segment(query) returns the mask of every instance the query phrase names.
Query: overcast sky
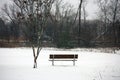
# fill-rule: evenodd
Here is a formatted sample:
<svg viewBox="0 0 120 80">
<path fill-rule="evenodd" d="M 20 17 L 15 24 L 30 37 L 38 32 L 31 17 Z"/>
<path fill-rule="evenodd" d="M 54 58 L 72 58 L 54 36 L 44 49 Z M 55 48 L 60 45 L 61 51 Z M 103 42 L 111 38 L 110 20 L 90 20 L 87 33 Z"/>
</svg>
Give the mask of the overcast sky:
<svg viewBox="0 0 120 80">
<path fill-rule="evenodd" d="M 9 1 L 11 0 L 0 0 L 0 9 L 3 5 L 4 4 Z"/>
<path fill-rule="evenodd" d="M 95 19 L 96 17 L 96 13 L 98 10 L 97 5 L 93 2 L 96 0 L 87 0 L 88 2 L 86 8 L 86 9 L 88 13 L 88 15 L 87 19 Z M 78 6 L 79 0 L 65 0 L 63 1 L 68 2 L 72 4 L 72 6 L 73 4 L 76 9 Z M 10 3 L 11 0 L 0 0 L 0 8 L 4 5 L 2 4 L 9 3 Z"/>
<path fill-rule="evenodd" d="M 96 14 L 98 10 L 97 4 L 95 4 L 95 1 L 97 0 L 87 0 L 86 10 L 88 14 L 87 20 L 88 19 L 96 19 Z M 70 2 L 72 4 L 77 8 L 78 8 L 79 2 L 81 0 L 65 0 L 66 2 Z"/>
</svg>

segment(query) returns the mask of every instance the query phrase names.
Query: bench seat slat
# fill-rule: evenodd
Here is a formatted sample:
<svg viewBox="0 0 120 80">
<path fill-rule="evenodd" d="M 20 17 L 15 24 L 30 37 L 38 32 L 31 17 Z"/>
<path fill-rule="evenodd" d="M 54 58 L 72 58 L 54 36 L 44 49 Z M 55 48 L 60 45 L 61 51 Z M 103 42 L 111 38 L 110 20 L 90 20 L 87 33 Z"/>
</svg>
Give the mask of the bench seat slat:
<svg viewBox="0 0 120 80">
<path fill-rule="evenodd" d="M 60 59 L 58 58 L 63 59 L 65 58 L 66 60 L 68 58 L 69 59 L 78 58 L 78 55 L 74 54 L 76 55 L 72 54 L 51 54 L 50 57 L 50 59 L 54 59 L 52 58 L 56 59 Z"/>
<path fill-rule="evenodd" d="M 53 60 L 54 59 L 48 61 L 78 61 L 76 60 L 73 59 L 73 60 L 61 59 L 55 59 Z"/>
</svg>

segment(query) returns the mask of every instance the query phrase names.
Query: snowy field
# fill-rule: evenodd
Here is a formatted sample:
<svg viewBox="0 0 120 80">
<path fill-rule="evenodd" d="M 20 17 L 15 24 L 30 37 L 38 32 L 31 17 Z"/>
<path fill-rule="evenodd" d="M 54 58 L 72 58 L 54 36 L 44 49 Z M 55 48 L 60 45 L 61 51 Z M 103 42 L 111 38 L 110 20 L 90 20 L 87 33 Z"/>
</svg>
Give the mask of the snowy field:
<svg viewBox="0 0 120 80">
<path fill-rule="evenodd" d="M 65 50 L 49 48 L 43 48 L 38 58 L 38 67 L 37 69 L 33 69 L 33 58 L 32 49 L 30 48 L 0 48 L 0 80 L 120 80 L 120 51 L 117 51 L 117 54 L 105 53 L 93 50 L 81 49 Z M 49 54 L 78 54 L 78 61 L 76 61 L 76 66 L 72 66 L 73 64 L 73 62 L 72 61 L 62 62 L 55 62 L 55 66 L 52 66 L 50 61 L 48 61 L 49 59 Z"/>
</svg>

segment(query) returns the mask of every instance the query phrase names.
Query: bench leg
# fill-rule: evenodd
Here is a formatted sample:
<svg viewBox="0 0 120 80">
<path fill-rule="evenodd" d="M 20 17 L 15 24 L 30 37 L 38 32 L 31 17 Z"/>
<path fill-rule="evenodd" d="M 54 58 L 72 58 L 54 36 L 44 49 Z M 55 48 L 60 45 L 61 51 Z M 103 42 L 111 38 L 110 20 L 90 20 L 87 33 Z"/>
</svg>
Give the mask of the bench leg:
<svg viewBox="0 0 120 80">
<path fill-rule="evenodd" d="M 52 66 L 54 66 L 54 60 L 52 60 Z"/>
<path fill-rule="evenodd" d="M 75 61 L 73 61 L 73 66 L 75 66 Z"/>
</svg>

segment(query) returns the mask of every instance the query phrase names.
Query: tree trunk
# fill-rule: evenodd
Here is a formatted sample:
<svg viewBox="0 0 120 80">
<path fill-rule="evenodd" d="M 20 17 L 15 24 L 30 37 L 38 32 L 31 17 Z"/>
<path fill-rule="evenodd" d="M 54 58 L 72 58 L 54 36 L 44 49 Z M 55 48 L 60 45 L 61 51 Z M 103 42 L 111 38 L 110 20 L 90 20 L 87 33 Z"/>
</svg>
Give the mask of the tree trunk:
<svg viewBox="0 0 120 80">
<path fill-rule="evenodd" d="M 118 6 L 117 8 L 118 0 L 116 0 L 115 8 L 113 14 L 113 25 L 112 23 L 114 37 L 114 47 L 116 47 L 117 42 L 117 38 L 116 25 L 115 26 L 116 19 L 117 10 Z"/>
<path fill-rule="evenodd" d="M 38 46 L 37 51 L 35 51 L 35 49 L 34 44 L 32 47 L 33 51 L 34 63 L 33 68 L 37 68 L 37 59 L 42 48 L 43 47 Z"/>
<path fill-rule="evenodd" d="M 80 48 L 80 39 L 81 27 L 81 14 L 82 2 L 84 0 L 80 0 L 79 9 L 79 22 L 78 35 L 78 45 Z"/>
<path fill-rule="evenodd" d="M 34 57 L 34 64 L 33 68 L 37 68 L 37 59 L 38 58 Z"/>
<path fill-rule="evenodd" d="M 35 49 L 34 44 L 32 47 L 33 51 L 34 63 L 33 68 L 37 68 L 37 59 L 35 51 Z"/>
</svg>

